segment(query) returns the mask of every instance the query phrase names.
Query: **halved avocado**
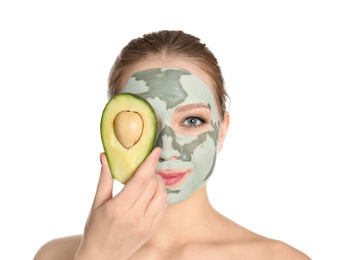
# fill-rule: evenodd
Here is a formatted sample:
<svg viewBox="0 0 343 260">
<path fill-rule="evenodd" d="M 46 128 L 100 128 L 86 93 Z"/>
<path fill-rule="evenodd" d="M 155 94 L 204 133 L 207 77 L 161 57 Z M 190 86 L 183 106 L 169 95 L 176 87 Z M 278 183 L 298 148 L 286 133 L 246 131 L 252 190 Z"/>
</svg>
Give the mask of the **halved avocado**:
<svg viewBox="0 0 343 260">
<path fill-rule="evenodd" d="M 140 165 L 152 150 L 155 142 L 158 124 L 154 110 L 148 102 L 136 95 L 128 93 L 121 93 L 109 100 L 103 111 L 101 119 L 101 136 L 102 142 L 113 178 L 124 184 L 130 179 Z"/>
</svg>

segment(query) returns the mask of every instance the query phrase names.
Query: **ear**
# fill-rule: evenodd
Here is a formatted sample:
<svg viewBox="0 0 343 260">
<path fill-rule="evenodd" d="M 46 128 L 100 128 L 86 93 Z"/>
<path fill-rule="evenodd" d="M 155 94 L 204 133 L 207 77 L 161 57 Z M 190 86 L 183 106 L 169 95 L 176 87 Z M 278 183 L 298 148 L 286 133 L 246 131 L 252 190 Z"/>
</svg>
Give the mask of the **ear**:
<svg viewBox="0 0 343 260">
<path fill-rule="evenodd" d="M 218 146 L 218 153 L 220 152 L 223 146 L 224 141 L 227 133 L 228 127 L 229 129 L 230 118 L 229 113 L 226 111 L 224 115 L 224 117 L 222 121 L 221 120 L 220 130 L 220 134 Z"/>
</svg>

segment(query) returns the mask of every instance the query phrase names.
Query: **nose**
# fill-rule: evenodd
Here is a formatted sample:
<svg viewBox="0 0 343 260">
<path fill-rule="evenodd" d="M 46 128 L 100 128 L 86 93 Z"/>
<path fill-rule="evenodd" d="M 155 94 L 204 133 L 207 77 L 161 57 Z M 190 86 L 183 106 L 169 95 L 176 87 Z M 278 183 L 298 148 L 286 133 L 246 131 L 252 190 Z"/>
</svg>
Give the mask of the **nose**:
<svg viewBox="0 0 343 260">
<path fill-rule="evenodd" d="M 160 157 L 160 162 L 163 161 L 175 160 L 175 159 L 179 158 L 181 154 L 180 147 L 176 142 L 175 139 L 175 133 L 170 126 L 165 126 L 159 134 L 157 138 L 156 145 L 157 146 L 161 148 L 162 150 Z"/>
</svg>

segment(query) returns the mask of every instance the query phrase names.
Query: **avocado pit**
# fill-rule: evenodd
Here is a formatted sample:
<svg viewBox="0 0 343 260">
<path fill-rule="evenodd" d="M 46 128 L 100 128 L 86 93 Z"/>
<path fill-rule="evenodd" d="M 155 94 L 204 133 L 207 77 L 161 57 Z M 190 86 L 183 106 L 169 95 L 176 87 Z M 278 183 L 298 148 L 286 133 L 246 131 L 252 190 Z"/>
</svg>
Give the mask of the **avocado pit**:
<svg viewBox="0 0 343 260">
<path fill-rule="evenodd" d="M 141 137 L 143 130 L 144 125 L 141 117 L 138 112 L 127 110 L 119 112 L 114 120 L 114 131 L 117 138 L 121 145 L 127 149 L 129 149 L 135 145 L 139 140 Z"/>
</svg>

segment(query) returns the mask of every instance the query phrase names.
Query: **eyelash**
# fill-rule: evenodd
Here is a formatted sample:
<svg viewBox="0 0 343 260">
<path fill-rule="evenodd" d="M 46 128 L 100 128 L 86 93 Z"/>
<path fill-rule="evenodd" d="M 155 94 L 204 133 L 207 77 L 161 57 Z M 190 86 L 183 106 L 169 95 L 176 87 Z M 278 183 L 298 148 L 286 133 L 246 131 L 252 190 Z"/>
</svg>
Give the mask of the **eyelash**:
<svg viewBox="0 0 343 260">
<path fill-rule="evenodd" d="M 208 121 L 203 118 L 196 116 L 191 116 L 193 117 L 188 117 L 182 121 L 182 126 L 184 126 L 188 128 L 191 128 L 200 127 L 207 123 L 207 122 Z M 188 123 L 188 125 L 185 123 L 191 119 L 194 119 L 200 121 L 200 123 L 197 122 L 196 125 L 189 125 Z"/>
</svg>

